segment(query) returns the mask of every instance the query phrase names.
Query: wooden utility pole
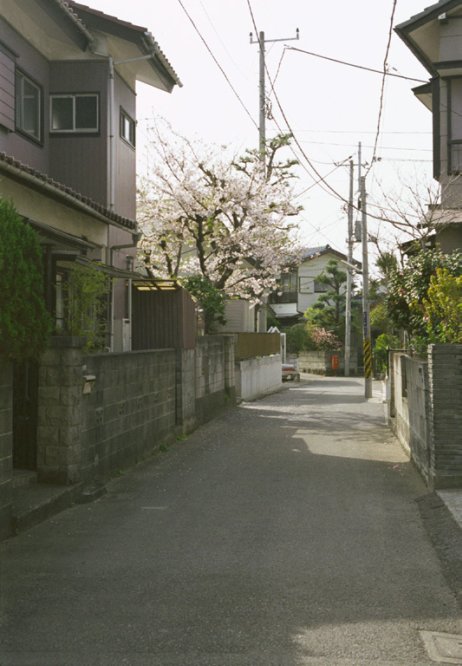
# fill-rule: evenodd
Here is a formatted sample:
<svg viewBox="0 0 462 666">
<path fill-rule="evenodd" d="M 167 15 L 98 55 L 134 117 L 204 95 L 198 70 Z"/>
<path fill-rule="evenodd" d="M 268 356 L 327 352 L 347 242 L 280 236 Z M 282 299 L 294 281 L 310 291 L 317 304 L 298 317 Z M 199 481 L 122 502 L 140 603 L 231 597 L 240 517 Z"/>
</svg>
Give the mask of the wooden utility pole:
<svg viewBox="0 0 462 666">
<path fill-rule="evenodd" d="M 250 34 L 250 44 L 259 43 L 259 138 L 259 149 L 261 164 L 264 176 L 266 177 L 266 120 L 267 110 L 266 106 L 265 75 L 266 66 L 265 59 L 265 42 L 289 41 L 294 39 L 299 40 L 299 30 L 297 27 L 296 32 L 296 37 L 266 40 L 264 31 L 260 31 L 258 40 L 254 40 L 252 31 Z M 258 330 L 264 332 L 267 327 L 267 297 L 258 313 Z"/>
<path fill-rule="evenodd" d="M 350 175 L 349 190 L 348 213 L 348 234 L 347 245 L 348 249 L 347 258 L 348 263 L 347 270 L 346 296 L 345 315 L 345 341 L 344 364 L 344 372 L 345 376 L 350 376 L 351 342 L 351 312 L 352 290 L 352 270 L 351 266 L 353 261 L 353 194 L 354 164 L 352 159 L 349 164 Z"/>
<path fill-rule="evenodd" d="M 362 254 L 363 296 L 362 300 L 363 308 L 363 339 L 364 361 L 365 397 L 367 399 L 372 397 L 372 349 L 371 344 L 370 321 L 369 286 L 368 251 L 367 213 L 366 204 L 366 179 L 363 175 L 360 180 L 361 211 L 362 217 Z"/>
<path fill-rule="evenodd" d="M 259 52 L 260 56 L 259 61 L 259 144 L 260 158 L 266 173 L 266 117 L 267 113 L 266 104 L 265 81 L 265 72 L 266 68 L 265 57 L 265 43 L 274 42 L 295 40 L 299 40 L 299 29 L 297 28 L 295 37 L 274 39 L 265 39 L 265 35 L 264 31 L 259 31 L 259 38 L 254 41 L 252 31 L 250 34 L 250 44 L 259 44 Z"/>
</svg>

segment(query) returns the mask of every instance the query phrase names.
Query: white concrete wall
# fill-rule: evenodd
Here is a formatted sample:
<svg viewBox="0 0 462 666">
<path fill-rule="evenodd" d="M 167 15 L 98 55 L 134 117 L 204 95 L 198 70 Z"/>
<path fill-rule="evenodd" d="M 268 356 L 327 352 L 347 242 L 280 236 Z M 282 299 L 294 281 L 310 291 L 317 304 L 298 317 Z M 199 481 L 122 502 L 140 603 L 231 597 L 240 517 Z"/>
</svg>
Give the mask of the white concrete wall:
<svg viewBox="0 0 462 666">
<path fill-rule="evenodd" d="M 238 396 L 243 400 L 253 400 L 275 391 L 281 387 L 282 381 L 281 358 L 280 354 L 276 354 L 269 356 L 254 358 L 238 362 L 236 366 L 236 388 Z"/>
</svg>

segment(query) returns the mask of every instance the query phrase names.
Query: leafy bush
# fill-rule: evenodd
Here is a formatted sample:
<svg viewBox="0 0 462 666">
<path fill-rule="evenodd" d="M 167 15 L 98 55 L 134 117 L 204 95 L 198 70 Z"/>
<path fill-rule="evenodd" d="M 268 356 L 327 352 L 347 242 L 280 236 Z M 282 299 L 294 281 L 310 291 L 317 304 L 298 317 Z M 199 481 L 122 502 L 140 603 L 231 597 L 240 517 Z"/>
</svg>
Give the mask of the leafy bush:
<svg viewBox="0 0 462 666">
<path fill-rule="evenodd" d="M 400 345 L 399 337 L 387 333 L 383 333 L 377 337 L 373 351 L 375 369 L 378 374 L 386 374 L 388 363 L 388 349 L 397 349 Z"/>
<path fill-rule="evenodd" d="M 434 327 L 438 327 L 438 317 L 434 318 L 428 316 L 424 302 L 431 283 L 432 277 L 437 275 L 437 269 L 446 269 L 448 275 L 456 278 L 462 275 L 462 254 L 458 251 L 447 256 L 438 250 L 423 250 L 411 258 L 403 269 L 393 271 L 390 275 L 388 284 L 387 307 L 388 315 L 396 328 L 406 330 L 410 336 L 411 346 L 418 351 L 422 350 L 428 343 L 438 339 L 439 333 Z M 455 300 L 449 308 L 457 306 Z"/>
<path fill-rule="evenodd" d="M 215 332 L 218 325 L 227 323 L 224 316 L 226 295 L 224 291 L 215 287 L 211 281 L 201 275 L 197 275 L 182 279 L 182 283 L 185 288 L 196 300 L 203 311 L 205 327 L 205 332 L 210 334 Z"/>
<path fill-rule="evenodd" d="M 301 351 L 306 351 L 313 348 L 313 344 L 305 323 L 299 323 L 292 326 L 286 330 L 286 341 L 287 351 L 292 354 L 295 354 Z"/>
<path fill-rule="evenodd" d="M 450 274 L 447 268 L 438 268 L 435 275 L 431 277 L 427 295 L 423 300 L 424 314 L 424 319 L 429 341 L 443 343 L 462 343 L 462 275 L 456 277 Z"/>
<path fill-rule="evenodd" d="M 0 353 L 11 359 L 24 360 L 37 358 L 45 348 L 51 328 L 51 319 L 46 310 L 44 295 L 44 276 L 42 264 L 42 253 L 36 232 L 18 214 L 12 203 L 0 198 Z"/>
<path fill-rule="evenodd" d="M 67 281 L 64 285 L 65 307 L 65 318 L 66 332 L 72 335 L 84 337 L 86 341 L 84 347 L 85 351 L 93 352 L 105 350 L 107 343 L 108 321 L 107 313 L 108 309 L 107 299 L 110 289 L 110 278 L 95 267 L 81 266 L 77 264 L 69 270 Z"/>
</svg>

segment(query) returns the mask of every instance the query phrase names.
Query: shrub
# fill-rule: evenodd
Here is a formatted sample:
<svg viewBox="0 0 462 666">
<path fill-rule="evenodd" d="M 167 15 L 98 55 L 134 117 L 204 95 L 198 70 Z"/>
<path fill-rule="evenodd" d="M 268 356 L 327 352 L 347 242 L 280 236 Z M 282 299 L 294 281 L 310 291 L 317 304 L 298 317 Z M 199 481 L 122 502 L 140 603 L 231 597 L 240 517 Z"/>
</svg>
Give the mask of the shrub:
<svg viewBox="0 0 462 666">
<path fill-rule="evenodd" d="M 46 309 L 44 295 L 44 276 L 42 262 L 42 253 L 36 232 L 18 214 L 12 203 L 0 198 L 0 353 L 11 359 L 21 361 L 38 358 L 45 348 L 51 329 L 51 319 Z"/>
</svg>

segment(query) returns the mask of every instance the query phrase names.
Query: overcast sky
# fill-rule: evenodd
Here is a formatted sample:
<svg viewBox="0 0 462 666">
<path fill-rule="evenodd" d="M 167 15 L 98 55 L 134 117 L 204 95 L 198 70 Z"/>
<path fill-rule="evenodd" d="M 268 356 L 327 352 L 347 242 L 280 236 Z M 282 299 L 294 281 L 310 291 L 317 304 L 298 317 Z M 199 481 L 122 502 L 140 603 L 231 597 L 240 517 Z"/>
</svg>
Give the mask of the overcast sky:
<svg viewBox="0 0 462 666">
<path fill-rule="evenodd" d="M 367 177 L 369 211 L 378 213 L 373 204 L 383 201 L 381 191 L 399 199 L 401 184 L 431 183 L 431 114 L 415 97 L 412 90 L 419 82 L 387 77 L 381 105 L 381 75 L 326 60 L 294 50 L 298 49 L 382 71 L 389 35 L 394 0 L 335 0 L 320 2 L 309 0 L 155 0 L 88 0 L 86 4 L 146 28 L 153 34 L 183 83 L 183 88 L 175 88 L 171 95 L 140 85 L 138 89 L 138 150 L 142 166 L 149 123 L 155 115 L 166 118 L 179 133 L 212 143 L 229 145 L 240 149 L 258 146 L 259 100 L 259 45 L 250 44 L 249 32 L 255 33 L 251 11 L 258 29 L 265 31 L 265 38 L 283 40 L 266 44 L 266 61 L 277 96 L 271 95 L 273 120 L 266 120 L 267 136 L 272 136 L 288 122 L 304 154 L 295 146 L 303 167 L 298 170 L 297 193 L 310 188 L 298 198 L 305 208 L 300 217 L 302 241 L 306 246 L 329 245 L 345 252 L 347 230 L 344 203 L 327 187 L 313 184 L 319 179 L 306 158 L 341 197 L 348 198 L 348 168 L 335 166 L 352 155 L 357 163 L 357 145 L 362 141 L 363 161 L 371 161 L 379 114 L 382 107 L 381 130 L 375 162 Z M 389 71 L 426 81 L 428 74 L 394 32 L 388 57 Z M 428 0 L 397 0 L 393 25 L 401 23 L 428 6 Z M 391 235 L 387 226 L 370 219 L 369 230 L 384 236 Z M 289 41 L 297 29 L 301 30 L 299 41 Z M 219 69 L 208 49 L 214 54 L 226 76 Z M 267 93 L 271 93 L 271 84 L 267 80 Z M 359 246 L 354 256 L 361 256 Z"/>
</svg>

